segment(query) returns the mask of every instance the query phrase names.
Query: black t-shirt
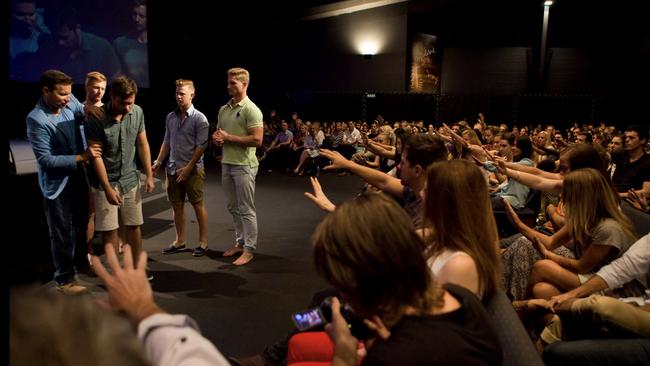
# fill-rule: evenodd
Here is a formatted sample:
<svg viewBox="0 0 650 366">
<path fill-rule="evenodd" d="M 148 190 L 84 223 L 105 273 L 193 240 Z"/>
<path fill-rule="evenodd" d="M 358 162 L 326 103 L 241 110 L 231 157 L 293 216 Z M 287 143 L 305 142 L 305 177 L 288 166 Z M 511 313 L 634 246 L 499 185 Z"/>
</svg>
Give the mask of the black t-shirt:
<svg viewBox="0 0 650 366">
<path fill-rule="evenodd" d="M 650 155 L 644 153 L 642 157 L 631 163 L 629 160 L 629 154 L 626 153 L 620 160 L 616 161 L 616 169 L 612 181 L 615 187 L 618 192 L 626 192 L 630 189 L 640 190 L 644 181 L 650 181 Z"/>
<path fill-rule="evenodd" d="M 502 365 L 502 351 L 488 314 L 476 296 L 464 288 L 454 285 L 445 285 L 446 290 L 461 303 L 461 307 L 451 313 L 429 316 L 406 316 L 392 329 L 390 338 L 385 341 L 378 340 L 369 350 L 362 363 L 363 366 L 378 365 L 451 365 L 455 366 L 468 365 Z"/>
<path fill-rule="evenodd" d="M 419 229 L 423 227 L 423 208 L 424 202 L 419 194 L 414 191 L 409 187 L 403 185 L 403 191 L 401 204 L 408 215 L 411 219 L 416 229 Z"/>
</svg>

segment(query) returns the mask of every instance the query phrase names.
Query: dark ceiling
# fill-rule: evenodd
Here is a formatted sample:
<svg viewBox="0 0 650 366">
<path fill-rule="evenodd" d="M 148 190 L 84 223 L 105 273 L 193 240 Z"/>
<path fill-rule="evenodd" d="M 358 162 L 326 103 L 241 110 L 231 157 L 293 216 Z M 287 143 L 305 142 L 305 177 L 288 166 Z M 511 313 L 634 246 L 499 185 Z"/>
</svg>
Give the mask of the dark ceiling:
<svg viewBox="0 0 650 366">
<path fill-rule="evenodd" d="M 436 34 L 444 46 L 496 47 L 501 46 L 520 46 L 529 47 L 538 43 L 541 35 L 543 9 L 542 0 L 412 0 L 407 2 L 409 17 L 408 23 L 409 31 Z M 551 8 L 548 34 L 550 47 L 577 47 L 650 46 L 650 23 L 647 18 L 650 13 L 650 1 L 632 0 L 557 0 Z M 182 31 L 189 37 L 196 38 L 215 30 L 241 31 L 262 30 L 266 27 L 291 24 L 299 21 L 308 9 L 337 2 L 332 0 L 266 1 L 241 9 L 241 2 L 208 2 L 196 0 L 184 0 L 184 6 L 192 11 L 193 20 Z M 168 2 L 157 2 L 150 5 L 151 11 L 160 13 L 163 19 L 174 19 L 178 17 L 177 8 Z"/>
</svg>

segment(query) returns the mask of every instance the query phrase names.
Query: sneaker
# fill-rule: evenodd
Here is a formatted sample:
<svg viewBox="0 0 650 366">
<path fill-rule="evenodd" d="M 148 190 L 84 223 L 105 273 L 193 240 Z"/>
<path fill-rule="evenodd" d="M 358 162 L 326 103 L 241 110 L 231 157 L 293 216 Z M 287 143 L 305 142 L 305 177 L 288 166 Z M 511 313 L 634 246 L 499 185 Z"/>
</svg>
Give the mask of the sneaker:
<svg viewBox="0 0 650 366">
<path fill-rule="evenodd" d="M 81 295 L 87 293 L 88 291 L 87 287 L 78 284 L 74 281 L 72 281 L 65 284 L 63 284 L 57 285 L 57 290 L 61 292 L 66 295 Z"/>
<path fill-rule="evenodd" d="M 171 254 L 180 252 L 185 250 L 186 248 L 185 242 L 180 245 L 175 244 L 177 243 L 172 243 L 167 247 L 162 250 L 162 254 Z"/>
<path fill-rule="evenodd" d="M 203 248 L 205 247 L 197 246 L 193 251 L 192 255 L 196 257 L 199 257 L 205 255 L 207 252 L 207 247 Z"/>
</svg>

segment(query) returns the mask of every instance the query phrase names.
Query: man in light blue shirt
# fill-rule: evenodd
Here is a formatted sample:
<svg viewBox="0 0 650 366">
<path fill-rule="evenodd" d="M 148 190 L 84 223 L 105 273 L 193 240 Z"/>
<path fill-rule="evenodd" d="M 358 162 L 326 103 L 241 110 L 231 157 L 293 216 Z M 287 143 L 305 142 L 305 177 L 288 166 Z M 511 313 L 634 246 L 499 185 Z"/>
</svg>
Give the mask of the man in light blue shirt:
<svg viewBox="0 0 650 366">
<path fill-rule="evenodd" d="M 83 138 L 79 128 L 83 117 L 83 105 L 70 93 L 73 81 L 69 76 L 57 70 L 47 70 L 41 77 L 42 97 L 26 118 L 27 134 L 37 161 L 39 184 L 45 199 L 45 212 L 48 224 L 55 270 L 54 279 L 59 290 L 66 294 L 79 294 L 87 291 L 86 287 L 78 285 L 75 281 L 75 265 L 86 265 L 86 230 L 88 219 L 89 192 L 83 164 L 93 159 L 101 157 L 101 147 L 89 147 L 84 150 Z"/>
<path fill-rule="evenodd" d="M 193 255 L 198 257 L 206 253 L 208 244 L 207 239 L 207 211 L 204 204 L 204 194 L 203 189 L 205 177 L 205 170 L 203 164 L 203 153 L 208 143 L 209 124 L 205 115 L 194 108 L 192 101 L 195 95 L 195 87 L 191 80 L 178 79 L 176 83 L 176 100 L 178 107 L 172 112 L 167 115 L 165 135 L 164 140 L 157 158 L 153 163 L 152 170 L 155 175 L 159 168 L 164 165 L 166 173 L 168 200 L 172 203 L 176 232 L 176 240 L 163 250 L 163 254 L 170 254 L 185 250 L 185 217 L 184 208 L 186 196 L 194 208 L 199 226 L 199 245 L 194 250 Z"/>
</svg>

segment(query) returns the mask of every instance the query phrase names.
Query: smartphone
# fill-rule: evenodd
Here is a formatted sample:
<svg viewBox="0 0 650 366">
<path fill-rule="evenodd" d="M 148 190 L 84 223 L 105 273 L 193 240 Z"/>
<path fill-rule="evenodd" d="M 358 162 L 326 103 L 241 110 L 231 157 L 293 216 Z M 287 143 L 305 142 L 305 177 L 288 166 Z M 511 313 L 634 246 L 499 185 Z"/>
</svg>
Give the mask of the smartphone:
<svg viewBox="0 0 650 366">
<path fill-rule="evenodd" d="M 303 331 L 328 323 L 326 319 L 320 308 L 316 307 L 303 312 L 299 312 L 292 315 L 292 319 L 297 329 Z"/>
</svg>

